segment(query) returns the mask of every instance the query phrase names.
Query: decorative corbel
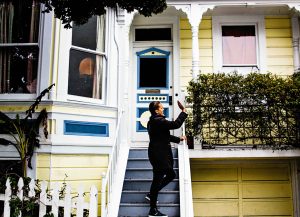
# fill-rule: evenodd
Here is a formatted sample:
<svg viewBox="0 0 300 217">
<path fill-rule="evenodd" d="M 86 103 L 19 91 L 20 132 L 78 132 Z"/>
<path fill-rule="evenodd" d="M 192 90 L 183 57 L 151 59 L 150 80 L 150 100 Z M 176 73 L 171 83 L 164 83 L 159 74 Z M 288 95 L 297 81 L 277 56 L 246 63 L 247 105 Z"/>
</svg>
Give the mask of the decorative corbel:
<svg viewBox="0 0 300 217">
<path fill-rule="evenodd" d="M 198 38 L 199 30 L 199 26 L 202 19 L 203 14 L 209 9 L 212 9 L 216 6 L 212 5 L 201 5 L 194 3 L 187 5 L 174 5 L 174 6 L 177 10 L 181 10 L 185 13 L 186 13 L 188 19 L 191 26 L 192 36 L 192 69 L 193 79 L 197 78 L 200 72 L 200 65 L 199 56 L 200 58 L 199 51 L 199 43 Z"/>
</svg>

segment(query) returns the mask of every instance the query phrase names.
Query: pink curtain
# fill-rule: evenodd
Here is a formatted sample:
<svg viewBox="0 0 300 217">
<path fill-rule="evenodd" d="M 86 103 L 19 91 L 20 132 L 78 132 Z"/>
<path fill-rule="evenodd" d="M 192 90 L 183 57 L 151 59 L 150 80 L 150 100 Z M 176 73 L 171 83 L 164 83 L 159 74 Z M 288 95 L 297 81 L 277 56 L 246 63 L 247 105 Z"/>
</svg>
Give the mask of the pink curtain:
<svg viewBox="0 0 300 217">
<path fill-rule="evenodd" d="M 238 37 L 230 36 L 223 36 L 222 42 L 223 48 L 223 65 L 255 65 L 257 64 L 256 49 L 256 40 L 255 36 L 242 36 Z"/>
</svg>

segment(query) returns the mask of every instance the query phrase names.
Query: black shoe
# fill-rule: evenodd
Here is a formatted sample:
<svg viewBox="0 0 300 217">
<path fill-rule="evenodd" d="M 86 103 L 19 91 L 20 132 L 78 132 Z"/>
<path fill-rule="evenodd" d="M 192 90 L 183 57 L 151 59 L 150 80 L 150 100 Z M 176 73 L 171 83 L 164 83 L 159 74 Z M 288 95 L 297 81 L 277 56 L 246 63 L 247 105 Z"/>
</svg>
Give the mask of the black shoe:
<svg viewBox="0 0 300 217">
<path fill-rule="evenodd" d="M 151 200 L 151 196 L 149 192 L 145 197 L 145 198 L 149 203 Z M 157 205 L 159 202 L 160 201 L 157 201 Z"/>
<path fill-rule="evenodd" d="M 156 208 L 150 208 L 149 215 L 147 216 L 152 217 L 159 216 L 164 217 L 168 217 L 168 216 L 162 213 Z"/>
</svg>

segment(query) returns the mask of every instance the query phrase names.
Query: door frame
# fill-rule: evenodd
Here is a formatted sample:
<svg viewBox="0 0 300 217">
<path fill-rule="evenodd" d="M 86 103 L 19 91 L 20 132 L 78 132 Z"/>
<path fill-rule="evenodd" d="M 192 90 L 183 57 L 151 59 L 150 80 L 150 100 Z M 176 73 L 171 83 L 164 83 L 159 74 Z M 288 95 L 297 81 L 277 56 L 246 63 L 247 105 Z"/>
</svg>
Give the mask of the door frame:
<svg viewBox="0 0 300 217">
<path fill-rule="evenodd" d="M 177 16 L 169 16 L 163 15 L 157 15 L 150 17 L 146 17 L 139 15 L 135 16 L 131 26 L 130 37 L 130 51 L 129 76 L 128 74 L 129 79 L 130 93 L 128 97 L 130 103 L 135 102 L 132 100 L 136 100 L 136 96 L 134 95 L 134 91 L 133 87 L 136 86 L 131 82 L 138 82 L 132 78 L 134 78 L 135 69 L 134 60 L 135 55 L 134 49 L 138 47 L 140 48 L 145 47 L 145 49 L 151 47 L 158 47 L 160 50 L 160 47 L 167 46 L 172 47 L 173 53 L 173 59 L 168 63 L 172 65 L 173 71 L 171 76 L 173 77 L 173 82 L 168 84 L 172 87 L 172 93 L 173 103 L 180 99 L 181 88 L 180 87 L 180 66 L 179 61 L 180 61 L 179 38 L 179 27 L 180 17 L 176 15 Z M 134 42 L 134 31 L 136 27 L 165 27 L 167 26 L 172 28 L 172 41 L 155 41 L 155 45 L 153 42 Z M 129 135 L 131 136 L 136 127 L 135 120 L 131 120 L 131 118 L 136 111 L 136 107 L 132 105 L 129 109 L 129 115 L 131 122 L 129 127 L 130 131 Z M 171 107 L 172 111 L 169 112 L 174 115 L 170 119 L 177 116 L 180 112 L 176 105 Z M 133 144 L 133 140 L 129 142 L 132 147 L 147 147 L 149 143 L 145 144 Z M 180 135 L 178 129 L 174 135 Z"/>
</svg>

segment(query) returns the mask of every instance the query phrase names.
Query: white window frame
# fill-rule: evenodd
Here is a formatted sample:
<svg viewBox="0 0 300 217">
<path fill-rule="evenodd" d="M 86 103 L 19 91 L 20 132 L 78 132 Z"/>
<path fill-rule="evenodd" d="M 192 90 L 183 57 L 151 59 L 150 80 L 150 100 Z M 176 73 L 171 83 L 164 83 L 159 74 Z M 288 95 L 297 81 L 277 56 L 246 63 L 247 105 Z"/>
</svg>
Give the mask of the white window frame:
<svg viewBox="0 0 300 217">
<path fill-rule="evenodd" d="M 19 46 L 38 45 L 39 50 L 38 61 L 37 80 L 37 84 L 36 93 L 30 93 L 32 94 L 24 93 L 0 93 L 0 101 L 3 100 L 7 101 L 8 100 L 32 100 L 36 98 L 42 90 L 48 87 L 49 82 L 47 79 L 44 81 L 41 80 L 49 77 L 50 60 L 50 56 L 49 52 L 51 45 L 51 38 L 47 37 L 52 35 L 51 33 L 52 19 L 53 13 L 41 13 L 46 7 L 41 3 L 40 10 L 39 30 L 38 43 L 20 43 L 4 44 L 0 45 L 0 47 L 5 47 L 9 45 Z"/>
<path fill-rule="evenodd" d="M 106 100 L 107 88 L 106 90 L 107 84 L 107 61 L 108 35 L 107 27 L 108 23 L 108 17 L 104 13 L 105 19 L 105 42 L 104 46 L 105 52 L 101 52 L 72 45 L 72 29 L 65 29 L 60 22 L 60 37 L 59 52 L 58 57 L 59 55 L 58 66 L 58 73 L 57 100 L 86 103 L 91 104 L 97 104 L 101 105 L 105 104 Z M 71 49 L 75 50 L 82 51 L 93 54 L 103 56 L 104 60 L 103 64 L 102 81 L 102 88 L 101 99 L 97 99 L 74 95 L 68 94 L 68 81 L 69 71 L 70 51 Z"/>
<path fill-rule="evenodd" d="M 245 74 L 251 72 L 257 72 L 266 73 L 266 54 L 265 21 L 264 16 L 213 16 L 212 19 L 213 44 L 213 64 L 214 72 L 223 73 L 221 72 L 229 73 L 227 72 L 237 71 L 238 73 Z M 246 26 L 248 25 L 255 26 L 256 33 L 257 59 L 257 66 L 243 66 L 239 65 L 233 66 L 223 66 L 222 37 L 222 26 Z"/>
</svg>

